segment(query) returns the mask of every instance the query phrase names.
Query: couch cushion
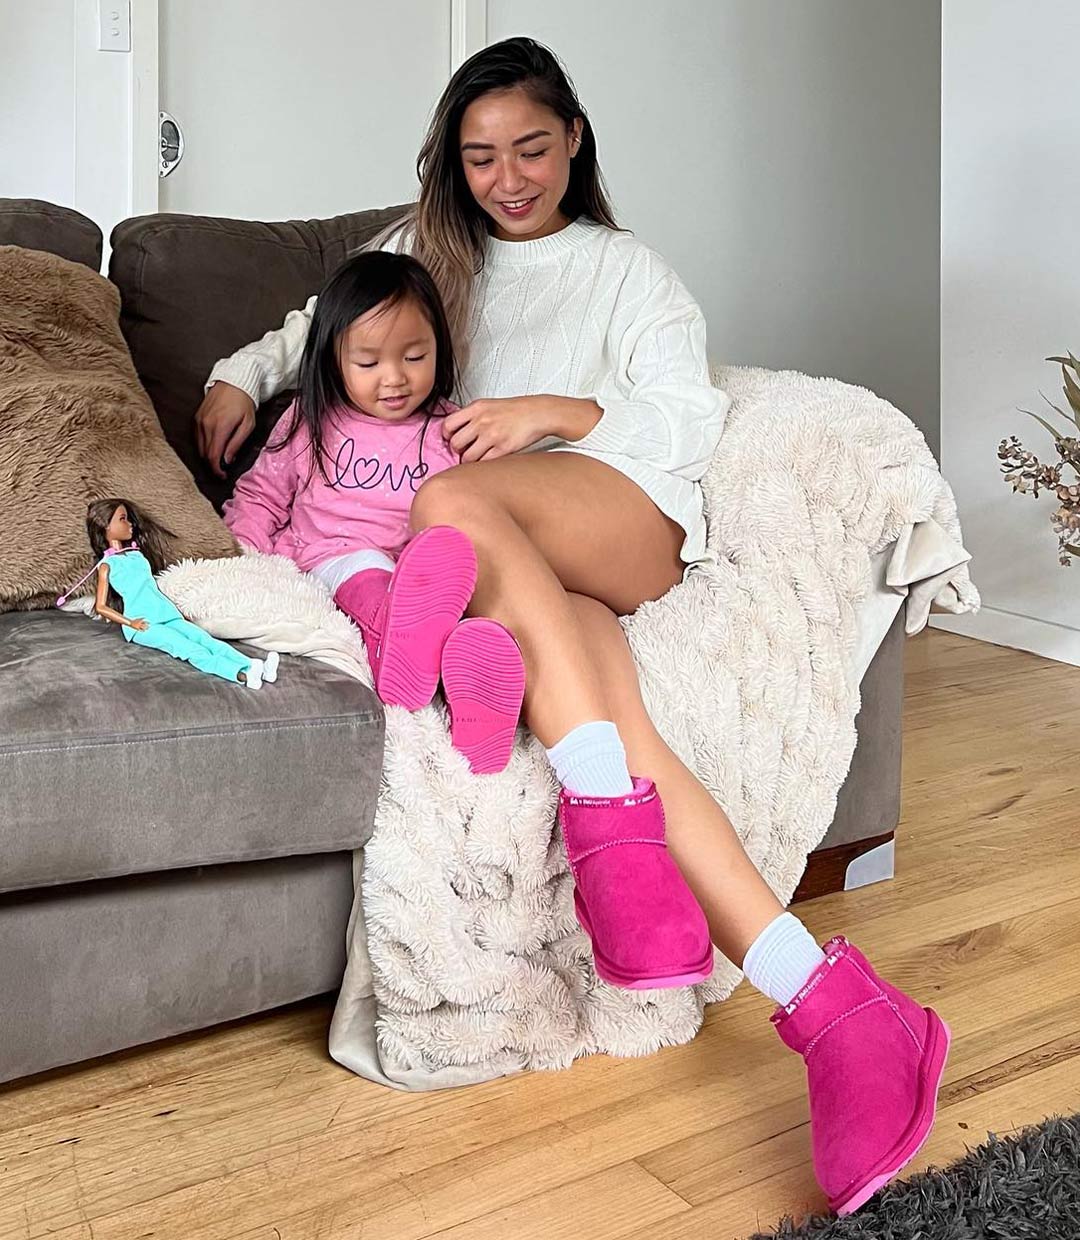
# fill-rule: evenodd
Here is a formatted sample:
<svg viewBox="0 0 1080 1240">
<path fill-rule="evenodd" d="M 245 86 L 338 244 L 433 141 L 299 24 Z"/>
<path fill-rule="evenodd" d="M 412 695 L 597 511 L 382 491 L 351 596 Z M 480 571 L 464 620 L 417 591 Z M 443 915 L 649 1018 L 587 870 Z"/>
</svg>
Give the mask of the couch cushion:
<svg viewBox="0 0 1080 1240">
<path fill-rule="evenodd" d="M 103 248 L 103 236 L 97 224 L 76 211 L 39 200 L 0 198 L 0 244 L 50 252 L 68 260 L 86 265 L 96 272 L 100 271 Z"/>
<path fill-rule="evenodd" d="M 401 206 L 319 220 L 267 223 L 164 213 L 125 221 L 113 231 L 110 275 L 122 296 L 121 324 L 139 372 L 170 442 L 206 494 L 220 505 L 230 488 L 211 475 L 196 451 L 193 420 L 208 374 L 216 361 L 280 325 L 289 311 L 303 306 L 342 261 L 405 211 Z M 258 431 L 233 474 L 247 467 L 286 402 L 279 399 L 261 412 Z"/>
<path fill-rule="evenodd" d="M 375 696 L 357 681 L 307 659 L 285 658 L 277 684 L 254 691 L 205 675 L 162 654 L 124 642 L 118 631 L 83 616 L 44 612 L 0 614 L 0 892 L 181 867 L 348 849 L 363 845 L 370 831 L 381 770 L 384 713 Z"/>
</svg>

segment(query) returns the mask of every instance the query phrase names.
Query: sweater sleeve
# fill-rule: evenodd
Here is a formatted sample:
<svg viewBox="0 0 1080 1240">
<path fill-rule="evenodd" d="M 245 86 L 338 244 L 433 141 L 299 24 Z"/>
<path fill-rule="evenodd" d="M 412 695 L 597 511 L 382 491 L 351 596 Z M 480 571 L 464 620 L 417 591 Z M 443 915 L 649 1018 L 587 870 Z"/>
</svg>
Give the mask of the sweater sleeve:
<svg viewBox="0 0 1080 1240">
<path fill-rule="evenodd" d="M 295 386 L 317 298 L 313 295 L 302 309 L 289 311 L 281 328 L 269 331 L 259 340 L 240 349 L 214 366 L 206 383 L 206 389 L 221 380 L 246 392 L 257 406 L 284 390 Z"/>
<path fill-rule="evenodd" d="M 238 541 L 266 554 L 272 554 L 277 536 L 289 523 L 293 504 L 300 482 L 299 462 L 306 456 L 306 434 L 303 430 L 288 447 L 275 451 L 270 450 L 283 442 L 293 422 L 295 408 L 291 406 L 279 419 L 267 443 L 251 468 L 238 479 L 232 498 L 226 502 L 223 512 L 225 524 Z"/>
<path fill-rule="evenodd" d="M 216 362 L 205 385 L 207 391 L 214 382 L 221 381 L 242 389 L 258 406 L 284 390 L 295 388 L 317 298 L 312 296 L 302 309 L 289 311 L 281 327 L 267 332 L 261 339 L 238 350 L 229 357 Z M 403 225 L 387 237 L 382 249 L 394 253 L 409 252 L 412 236 L 411 229 Z"/>
<path fill-rule="evenodd" d="M 703 476 L 720 439 L 731 399 L 710 383 L 704 314 L 675 273 L 656 255 L 646 250 L 639 266 L 630 269 L 614 311 L 608 332 L 608 350 L 614 369 L 591 396 L 603 411 L 600 421 L 577 445 L 593 451 L 639 459 L 665 471 L 697 482 Z"/>
</svg>

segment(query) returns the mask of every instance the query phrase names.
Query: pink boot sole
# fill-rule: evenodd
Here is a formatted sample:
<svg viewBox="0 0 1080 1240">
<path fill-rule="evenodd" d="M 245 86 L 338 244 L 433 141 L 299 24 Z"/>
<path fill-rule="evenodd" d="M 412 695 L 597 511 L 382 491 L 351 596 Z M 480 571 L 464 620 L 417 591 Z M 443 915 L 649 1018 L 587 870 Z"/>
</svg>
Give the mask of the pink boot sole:
<svg viewBox="0 0 1080 1240">
<path fill-rule="evenodd" d="M 938 1092 L 943 1075 L 951 1039 L 949 1027 L 930 1009 L 926 1009 L 928 1020 L 927 1039 L 920 1071 L 921 1089 L 917 1111 L 908 1130 L 872 1172 L 871 1178 L 842 1202 L 833 1206 L 838 1215 L 845 1216 L 857 1210 L 913 1160 L 928 1138 L 934 1122 Z"/>
<path fill-rule="evenodd" d="M 477 774 L 492 774 L 504 770 L 510 757 L 520 716 L 525 686 L 525 669 L 517 643 L 503 626 L 492 620 L 478 618 L 463 621 L 455 627 L 446 642 L 442 653 L 441 672 L 447 704 L 450 711 L 452 744 L 468 759 L 472 771 Z"/>
<path fill-rule="evenodd" d="M 410 542 L 398 559 L 389 587 L 384 624 L 379 647 L 376 690 L 382 702 L 415 710 L 430 704 L 438 684 L 443 647 L 472 597 L 477 577 L 477 557 L 470 541 L 460 530 L 440 525 L 424 531 Z"/>
<path fill-rule="evenodd" d="M 611 985 L 625 989 L 637 990 L 671 988 L 696 984 L 707 980 L 713 972 L 713 953 L 711 944 L 700 963 L 688 971 L 648 977 L 633 976 L 620 970 L 604 957 L 597 947 L 584 905 L 575 892 L 575 914 L 592 942 L 595 971 L 601 979 Z"/>
</svg>

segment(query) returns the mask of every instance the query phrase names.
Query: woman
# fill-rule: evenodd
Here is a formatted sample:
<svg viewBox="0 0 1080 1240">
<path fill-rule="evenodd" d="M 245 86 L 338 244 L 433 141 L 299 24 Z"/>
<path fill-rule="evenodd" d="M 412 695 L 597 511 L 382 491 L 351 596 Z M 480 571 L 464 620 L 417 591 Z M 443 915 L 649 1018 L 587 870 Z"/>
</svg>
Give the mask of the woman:
<svg viewBox="0 0 1080 1240">
<path fill-rule="evenodd" d="M 603 187 L 592 126 L 554 55 L 529 39 L 512 39 L 486 49 L 461 66 L 444 92 L 418 160 L 420 199 L 406 226 L 385 242 L 408 248 L 436 277 L 465 359 L 461 411 L 446 418 L 442 431 L 464 462 L 421 487 L 411 509 L 414 530 L 444 523 L 465 530 L 478 549 L 479 581 L 470 611 L 497 618 L 518 637 L 529 673 L 525 719 L 547 749 L 563 790 L 561 813 L 581 918 L 592 939 L 598 972 L 620 985 L 671 985 L 698 978 L 705 935 L 776 1003 L 778 1033 L 807 1061 L 816 1171 L 834 1209 L 845 1213 L 858 1207 L 911 1158 L 930 1133 L 949 1035 L 941 1019 L 879 979 L 856 949 L 840 938 L 821 948 L 777 899 L 750 862 L 724 812 L 661 740 L 644 709 L 619 617 L 662 595 L 707 555 L 700 480 L 722 432 L 728 401 L 709 383 L 703 315 L 665 261 L 617 227 Z M 197 422 L 201 448 L 213 466 L 232 457 L 253 427 L 255 404 L 294 381 L 312 305 L 215 368 Z"/>
</svg>

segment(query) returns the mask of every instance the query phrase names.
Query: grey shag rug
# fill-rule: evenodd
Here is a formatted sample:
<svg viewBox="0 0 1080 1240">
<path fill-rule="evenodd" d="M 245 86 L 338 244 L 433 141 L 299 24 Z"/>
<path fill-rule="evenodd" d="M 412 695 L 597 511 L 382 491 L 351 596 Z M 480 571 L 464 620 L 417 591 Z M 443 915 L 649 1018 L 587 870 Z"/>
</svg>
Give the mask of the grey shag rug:
<svg viewBox="0 0 1080 1240">
<path fill-rule="evenodd" d="M 758 1234 L 749 1240 L 1078 1240 L 1080 1236 L 1080 1116 L 1055 1117 L 1003 1140 L 991 1133 L 987 1142 L 944 1170 L 934 1170 L 888 1186 L 858 1212 L 846 1218 L 813 1217 L 797 1225 L 790 1219 L 783 1220 L 773 1232 Z"/>
</svg>

